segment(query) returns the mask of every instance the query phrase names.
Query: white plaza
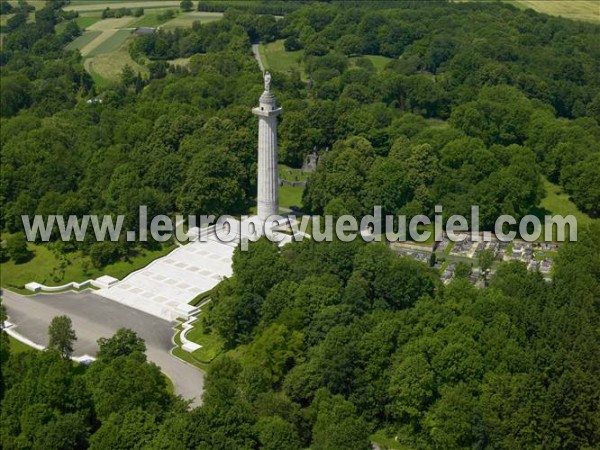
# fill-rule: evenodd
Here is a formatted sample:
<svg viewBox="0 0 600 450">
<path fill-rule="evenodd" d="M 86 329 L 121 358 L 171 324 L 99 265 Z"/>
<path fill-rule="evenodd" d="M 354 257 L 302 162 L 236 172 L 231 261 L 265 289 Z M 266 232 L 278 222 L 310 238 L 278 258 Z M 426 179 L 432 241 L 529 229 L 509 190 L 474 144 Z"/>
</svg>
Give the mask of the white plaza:
<svg viewBox="0 0 600 450">
<path fill-rule="evenodd" d="M 222 243 L 212 237 L 205 242 L 195 241 L 176 249 L 167 255 L 154 261 L 146 267 L 129 275 L 121 281 L 109 287 L 98 290 L 97 294 L 170 321 L 180 317 L 186 318 L 196 312 L 196 308 L 187 304 L 198 295 L 211 289 L 219 283 L 223 278 L 231 276 L 232 272 L 231 266 L 233 253 L 236 243 Z"/>
</svg>

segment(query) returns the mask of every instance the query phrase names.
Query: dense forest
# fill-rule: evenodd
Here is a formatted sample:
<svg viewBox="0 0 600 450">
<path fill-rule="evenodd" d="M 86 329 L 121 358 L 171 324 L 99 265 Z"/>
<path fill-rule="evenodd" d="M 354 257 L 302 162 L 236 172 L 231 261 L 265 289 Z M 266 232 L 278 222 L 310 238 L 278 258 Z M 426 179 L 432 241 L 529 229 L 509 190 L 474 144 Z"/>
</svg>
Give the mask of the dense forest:
<svg viewBox="0 0 600 450">
<path fill-rule="evenodd" d="M 149 67 L 149 78 L 125 70 L 120 81 L 99 89 L 84 68 L 81 55 L 64 47 L 81 32 L 60 1 L 33 12 L 23 1 L 5 27 L 0 62 L 0 189 L 2 232 L 21 232 L 20 214 L 127 214 L 125 228 L 136 229 L 137 206 L 148 205 L 149 213 L 242 214 L 254 203 L 257 125 L 251 111 L 263 89 L 261 75 L 251 52 L 251 43 L 284 40 L 286 50 L 303 50 L 305 73 L 273 73 L 273 89 L 284 109 L 280 126 L 280 159 L 296 168 L 315 147 L 321 154 L 321 164 L 309 180 L 301 206 L 309 213 L 362 213 L 379 203 L 386 213 L 429 214 L 441 203 L 445 212 L 466 214 L 472 204 L 481 205 L 483 226 L 489 227 L 500 213 L 521 217 L 539 207 L 545 178 L 562 186 L 581 210 L 596 218 L 600 211 L 600 27 L 525 11 L 500 3 L 398 2 L 300 5 L 280 19 L 248 10 L 227 9 L 221 21 L 136 37 L 130 49 L 131 57 Z M 2 333 L 0 435 L 5 449 L 87 448 L 106 449 L 368 449 L 371 434 L 382 433 L 404 448 L 553 449 L 599 448 L 600 444 L 600 227 L 581 229 L 578 242 L 561 247 L 551 284 L 519 263 L 502 264 L 487 289 L 479 290 L 460 278 L 445 287 L 424 264 L 398 257 L 382 244 L 298 242 L 280 249 L 263 240 L 234 255 L 234 276 L 220 284 L 205 315 L 205 327 L 222 335 L 228 350 L 208 367 L 203 406 L 190 411 L 182 400 L 170 394 L 158 368 L 145 360 L 143 341 L 125 330 L 100 343 L 99 359 L 88 367 L 74 366 L 55 351 L 12 354 Z M 95 254 L 100 265 L 125 256 L 134 243 L 85 242 L 50 242 L 55 251 Z M 388 56 L 391 60 L 379 71 L 368 55 Z M 188 67 L 173 67 L 167 60 L 191 56 Z M 56 24 L 69 22 L 60 35 L 55 32 Z"/>
<path fill-rule="evenodd" d="M 5 449 L 91 448 L 96 449 L 290 449 L 367 450 L 372 432 L 385 433 L 402 448 L 484 449 L 544 448 L 559 449 L 597 448 L 600 444 L 600 340 L 598 324 L 600 320 L 600 229 L 597 225 L 583 233 L 579 242 L 562 247 L 552 284 L 519 263 L 503 264 L 487 289 L 477 290 L 466 280 L 456 280 L 447 287 L 439 284 L 435 275 L 419 262 L 399 257 L 382 244 L 306 243 L 279 248 L 265 240 L 251 245 L 248 252 L 235 252 L 233 277 L 220 285 L 204 321 L 226 338 L 230 351 L 209 365 L 202 406 L 188 412 L 185 403 L 169 394 L 158 368 L 145 360 L 143 342 L 126 329 L 100 342 L 99 358 L 86 369 L 74 367 L 55 350 L 9 355 L 5 334 L 0 358 L 2 393 L 0 436 Z"/>
</svg>

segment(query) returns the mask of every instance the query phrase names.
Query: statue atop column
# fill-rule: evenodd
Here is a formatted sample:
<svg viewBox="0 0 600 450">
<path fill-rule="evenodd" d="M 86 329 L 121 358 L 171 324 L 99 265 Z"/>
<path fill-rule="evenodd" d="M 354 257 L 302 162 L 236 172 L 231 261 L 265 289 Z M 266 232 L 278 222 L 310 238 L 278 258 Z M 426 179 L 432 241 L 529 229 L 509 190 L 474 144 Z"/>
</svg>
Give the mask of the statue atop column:
<svg viewBox="0 0 600 450">
<path fill-rule="evenodd" d="M 269 72 L 268 71 L 264 73 L 264 88 L 266 92 L 270 92 L 271 76 Z"/>
</svg>

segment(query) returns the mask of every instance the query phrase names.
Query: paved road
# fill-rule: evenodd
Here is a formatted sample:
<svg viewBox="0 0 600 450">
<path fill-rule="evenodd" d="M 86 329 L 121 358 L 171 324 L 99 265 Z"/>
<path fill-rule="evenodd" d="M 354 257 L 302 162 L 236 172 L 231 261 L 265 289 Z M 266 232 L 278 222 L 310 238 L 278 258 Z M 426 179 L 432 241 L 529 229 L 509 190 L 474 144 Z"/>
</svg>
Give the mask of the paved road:
<svg viewBox="0 0 600 450">
<path fill-rule="evenodd" d="M 193 367 L 170 355 L 170 350 L 174 345 L 171 340 L 175 332 L 172 328 L 175 324 L 97 295 L 89 291 L 78 293 L 70 292 L 55 294 L 39 294 L 28 296 L 19 295 L 3 289 L 3 303 L 6 307 L 9 319 L 16 327 L 16 331 L 37 344 L 46 346 L 48 341 L 47 330 L 52 318 L 59 315 L 68 315 L 71 319 L 78 338 L 74 350 L 74 356 L 90 355 L 95 356 L 97 349 L 96 340 L 101 337 L 110 337 L 121 327 L 129 328 L 137 332 L 146 342 L 148 359 L 158 365 L 173 382 L 176 393 L 187 399 L 193 399 L 194 406 L 200 404 L 204 381 L 204 373 Z"/>
</svg>

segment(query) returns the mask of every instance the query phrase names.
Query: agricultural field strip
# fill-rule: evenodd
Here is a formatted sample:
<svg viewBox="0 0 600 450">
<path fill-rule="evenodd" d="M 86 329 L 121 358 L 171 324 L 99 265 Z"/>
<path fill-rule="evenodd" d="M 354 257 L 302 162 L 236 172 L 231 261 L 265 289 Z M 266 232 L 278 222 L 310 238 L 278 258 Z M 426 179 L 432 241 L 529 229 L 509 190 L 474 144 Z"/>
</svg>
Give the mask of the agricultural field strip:
<svg viewBox="0 0 600 450">
<path fill-rule="evenodd" d="M 89 44 L 99 36 L 103 33 L 100 31 L 85 31 L 83 34 L 73 41 L 69 43 L 66 47 L 67 50 L 81 49 Z"/>
<path fill-rule="evenodd" d="M 147 8 L 174 7 L 179 7 L 180 1 L 178 0 L 164 0 L 159 1 L 135 1 L 113 2 L 101 2 L 86 4 L 75 3 L 62 8 L 66 11 L 72 10 L 81 12 L 86 11 L 100 11 L 109 8 L 115 9 L 118 8 L 136 8 L 140 7 Z"/>
<path fill-rule="evenodd" d="M 80 49 L 82 56 L 88 56 L 117 33 L 119 31 L 134 20 L 133 16 L 124 18 L 112 19 L 107 19 L 99 21 L 88 27 L 88 31 L 92 31 L 101 32 L 101 34 Z"/>
<path fill-rule="evenodd" d="M 199 21 L 202 23 L 206 23 L 214 21 L 219 20 L 223 17 L 223 13 L 203 12 L 192 12 L 183 14 L 163 24 L 161 28 L 170 29 L 180 27 L 190 27 L 195 21 Z"/>
</svg>

